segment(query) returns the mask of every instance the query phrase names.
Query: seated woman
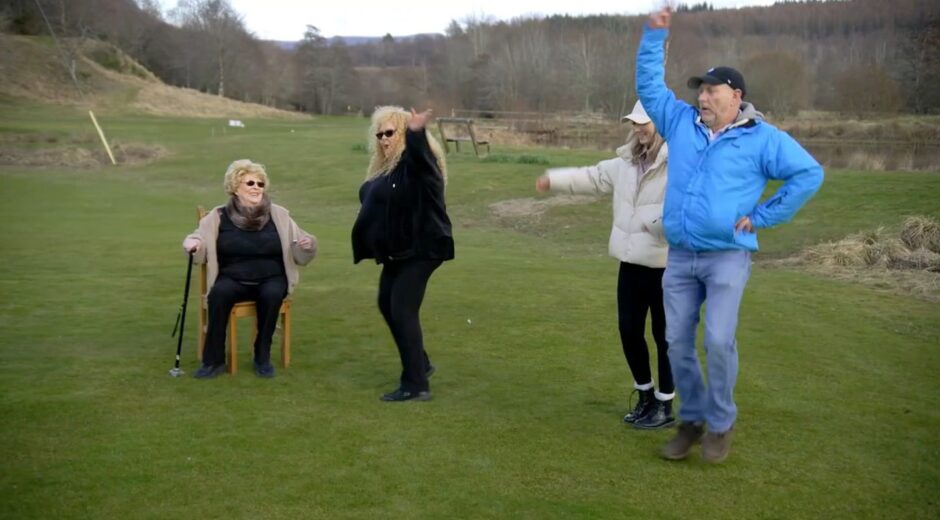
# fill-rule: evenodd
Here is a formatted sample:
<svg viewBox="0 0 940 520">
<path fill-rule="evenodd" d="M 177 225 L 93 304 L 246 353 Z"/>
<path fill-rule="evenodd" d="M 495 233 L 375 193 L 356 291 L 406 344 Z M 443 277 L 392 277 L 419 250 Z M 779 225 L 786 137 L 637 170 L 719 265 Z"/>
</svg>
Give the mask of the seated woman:
<svg viewBox="0 0 940 520">
<path fill-rule="evenodd" d="M 194 262 L 207 263 L 208 323 L 202 367 L 195 372 L 195 378 L 213 378 L 224 371 L 227 321 L 233 306 L 241 301 L 255 301 L 257 308 L 257 335 L 254 346 L 254 370 L 259 377 L 274 377 L 274 368 L 270 361 L 270 349 L 281 305 L 285 297 L 293 291 L 299 280 L 297 265 L 306 265 L 316 256 L 317 239 L 299 228 L 285 208 L 272 204 L 265 190 L 271 184 L 263 166 L 246 159 L 233 162 L 225 172 L 224 187 L 230 198 L 226 205 L 214 208 L 200 222 L 198 228 L 183 240 L 183 250 L 194 255 Z"/>
</svg>

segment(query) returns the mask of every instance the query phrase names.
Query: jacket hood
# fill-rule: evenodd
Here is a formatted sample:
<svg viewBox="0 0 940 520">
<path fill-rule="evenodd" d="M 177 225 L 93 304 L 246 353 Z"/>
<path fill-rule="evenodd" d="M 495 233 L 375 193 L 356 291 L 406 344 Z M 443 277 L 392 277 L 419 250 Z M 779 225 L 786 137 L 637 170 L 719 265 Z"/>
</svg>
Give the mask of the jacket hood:
<svg viewBox="0 0 940 520">
<path fill-rule="evenodd" d="M 738 124 L 751 120 L 756 121 L 763 121 L 765 118 L 763 114 L 759 111 L 756 108 L 751 102 L 742 102 L 738 116 L 735 123 Z"/>
<path fill-rule="evenodd" d="M 751 126 L 765 120 L 764 116 L 751 102 L 742 102 L 737 116 L 734 123 L 731 124 L 727 129 L 745 126 Z M 696 123 L 704 127 L 705 125 L 701 118 L 700 112 L 696 108 Z"/>
</svg>

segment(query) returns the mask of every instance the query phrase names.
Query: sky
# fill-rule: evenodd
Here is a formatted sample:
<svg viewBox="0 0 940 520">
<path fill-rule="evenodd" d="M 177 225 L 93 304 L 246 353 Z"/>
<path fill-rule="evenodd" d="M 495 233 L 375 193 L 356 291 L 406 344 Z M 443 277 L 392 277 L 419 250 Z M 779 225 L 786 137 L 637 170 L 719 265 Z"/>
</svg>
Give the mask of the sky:
<svg viewBox="0 0 940 520">
<path fill-rule="evenodd" d="M 398 36 L 426 33 L 443 33 L 451 20 L 459 21 L 469 16 L 494 18 L 498 20 L 508 20 L 522 16 L 564 14 L 577 15 L 600 14 L 647 14 L 663 4 L 664 0 L 570 0 L 562 1 L 532 0 L 475 0 L 471 2 L 434 0 L 229 0 L 230 4 L 241 14 L 248 29 L 261 39 L 293 41 L 302 39 L 306 24 L 317 26 L 323 36 L 382 36 L 388 33 Z M 706 0 L 717 8 L 774 4 L 774 0 Z M 175 6 L 177 0 L 159 0 L 166 10 Z M 703 0 L 684 0 L 685 4 L 695 4 Z"/>
</svg>

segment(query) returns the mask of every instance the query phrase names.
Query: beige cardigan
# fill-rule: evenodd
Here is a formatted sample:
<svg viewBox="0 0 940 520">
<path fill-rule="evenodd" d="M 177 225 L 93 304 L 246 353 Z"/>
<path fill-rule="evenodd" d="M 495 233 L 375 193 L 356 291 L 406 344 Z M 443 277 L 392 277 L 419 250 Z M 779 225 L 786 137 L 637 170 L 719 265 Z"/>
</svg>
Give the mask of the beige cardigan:
<svg viewBox="0 0 940 520">
<path fill-rule="evenodd" d="M 292 293 L 299 280 L 299 272 L 296 265 L 306 265 L 316 256 L 318 245 L 317 240 L 314 236 L 303 231 L 293 220 L 286 209 L 278 205 L 271 204 L 271 216 L 277 230 L 281 244 L 283 258 L 288 285 L 288 294 Z M 219 210 L 225 206 L 218 206 L 210 211 L 205 217 L 200 220 L 198 227 L 194 232 L 186 237 L 200 240 L 201 244 L 194 255 L 194 263 L 207 263 L 207 284 L 210 293 L 218 274 L 218 264 L 216 247 L 220 222 Z M 305 236 L 312 240 L 312 250 L 306 250 L 299 247 L 294 241 Z"/>
<path fill-rule="evenodd" d="M 667 174 L 668 146 L 664 143 L 645 175 L 632 161 L 631 150 L 636 141 L 635 134 L 626 144 L 617 150 L 618 157 L 601 162 L 594 166 L 549 169 L 547 173 L 550 179 L 550 188 L 553 192 L 577 194 L 604 194 L 613 193 L 613 221 L 609 242 L 609 255 L 621 261 L 656 268 L 665 268 L 668 247 L 663 230 L 662 221 L 663 205 Z"/>
</svg>

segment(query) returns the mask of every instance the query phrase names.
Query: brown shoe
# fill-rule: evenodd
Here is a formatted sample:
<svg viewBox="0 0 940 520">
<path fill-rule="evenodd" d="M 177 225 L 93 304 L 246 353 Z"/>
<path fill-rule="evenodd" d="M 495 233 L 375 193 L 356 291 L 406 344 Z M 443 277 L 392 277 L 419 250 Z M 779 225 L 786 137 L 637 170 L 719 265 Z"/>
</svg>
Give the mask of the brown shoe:
<svg viewBox="0 0 940 520">
<path fill-rule="evenodd" d="M 697 422 L 695 423 L 683 422 L 679 425 L 677 435 L 661 449 L 661 456 L 666 459 L 671 460 L 681 460 L 687 457 L 692 447 L 701 441 L 704 433 L 704 427 L 702 423 Z"/>
<path fill-rule="evenodd" d="M 708 432 L 704 437 L 702 444 L 702 457 L 704 461 L 711 463 L 721 463 L 726 459 L 730 451 L 733 435 L 733 429 L 728 430 L 720 433 Z"/>
</svg>

